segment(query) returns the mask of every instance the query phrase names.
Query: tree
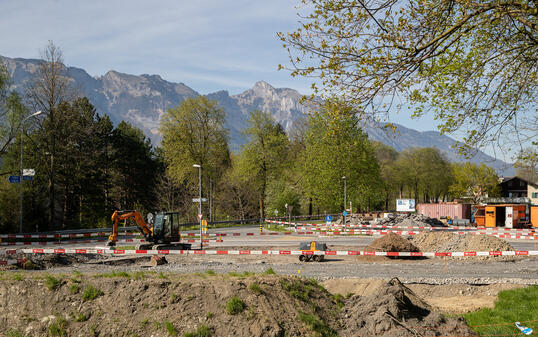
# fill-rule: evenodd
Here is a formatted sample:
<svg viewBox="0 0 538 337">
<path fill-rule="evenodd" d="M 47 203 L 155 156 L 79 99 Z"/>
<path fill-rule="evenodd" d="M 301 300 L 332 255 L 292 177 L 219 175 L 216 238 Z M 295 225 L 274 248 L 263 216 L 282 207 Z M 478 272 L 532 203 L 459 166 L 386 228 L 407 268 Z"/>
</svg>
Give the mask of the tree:
<svg viewBox="0 0 538 337">
<path fill-rule="evenodd" d="M 516 162 L 513 166 L 517 168 L 516 175 L 530 182 L 538 183 L 538 151 L 534 150 L 530 148 L 528 148 L 521 151 Z"/>
<path fill-rule="evenodd" d="M 532 141 L 538 134 L 538 120 L 536 113 L 538 74 L 538 10 L 536 1 L 525 0 L 513 1 L 409 0 L 302 0 L 306 14 L 299 14 L 302 18 L 301 27 L 291 33 L 278 33 L 290 53 L 290 67 L 292 76 L 318 77 L 319 81 L 313 84 L 316 93 L 321 92 L 328 98 L 338 94 L 364 118 L 384 119 L 394 103 L 404 99 L 415 106 L 413 116 L 421 116 L 426 109 L 432 109 L 442 132 L 462 131 L 465 143 L 461 150 L 468 153 L 471 147 L 478 147 L 488 144 L 497 144 L 502 135 L 511 140 Z"/>
<path fill-rule="evenodd" d="M 396 162 L 399 155 L 397 151 L 391 147 L 380 142 L 374 142 L 375 150 L 375 154 L 380 167 L 380 175 L 382 182 L 382 187 L 384 192 L 385 204 L 385 210 L 389 210 L 389 203 L 392 199 L 393 195 L 398 189 L 398 183 L 397 178 L 398 174 L 398 170 L 396 166 Z"/>
<path fill-rule="evenodd" d="M 225 117 L 225 111 L 218 107 L 216 102 L 208 99 L 204 96 L 199 96 L 195 98 L 189 98 L 182 102 L 178 107 L 168 110 L 161 120 L 161 131 L 163 135 L 162 147 L 165 161 L 167 165 L 167 173 L 178 185 L 185 185 L 193 193 L 198 190 L 198 171 L 193 167 L 194 163 L 202 166 L 203 185 L 208 187 L 213 184 L 219 184 L 223 175 L 230 164 L 230 154 L 227 142 L 228 132 L 224 127 Z"/>
<path fill-rule="evenodd" d="M 20 124 L 23 117 L 27 112 L 21 101 L 20 96 L 14 91 L 9 91 L 9 75 L 6 67 L 0 60 L 0 158 L 6 154 L 8 147 L 16 137 L 21 126 Z"/>
<path fill-rule="evenodd" d="M 478 165 L 468 162 L 463 163 L 452 163 L 452 169 L 454 180 L 450 187 L 451 194 L 456 198 L 469 199 L 475 204 L 481 202 L 486 197 L 496 197 L 500 195 L 500 190 L 498 177 L 494 170 L 484 164 Z"/>
<path fill-rule="evenodd" d="M 398 179 L 402 183 L 401 188 L 407 185 L 417 203 L 421 199 L 425 202 L 437 201 L 442 197 L 448 195 L 448 189 L 451 179 L 449 162 L 443 158 L 443 157 L 437 148 L 411 148 L 403 151 L 400 155 L 397 162 L 398 172 Z"/>
<path fill-rule="evenodd" d="M 305 136 L 305 149 L 299 164 L 302 168 L 301 182 L 308 197 L 312 197 L 314 202 L 327 211 L 336 211 L 343 210 L 343 176 L 346 176 L 347 190 L 347 199 L 360 207 L 369 208 L 381 200 L 379 194 L 380 187 L 379 168 L 372 144 L 367 140 L 367 135 L 357 127 L 358 120 L 355 115 L 348 113 L 335 113 L 342 107 L 337 102 L 327 101 L 320 112 L 311 116 L 309 122 L 309 128 Z"/>
<path fill-rule="evenodd" d="M 57 145 L 62 143 L 57 131 L 63 122 L 63 117 L 57 108 L 62 104 L 66 102 L 70 103 L 75 99 L 76 93 L 67 76 L 67 69 L 63 63 L 62 51 L 50 41 L 42 53 L 42 57 L 43 61 L 37 66 L 36 72 L 26 88 L 26 97 L 29 105 L 33 111 L 42 111 L 45 116 L 46 125 L 45 130 L 48 136 L 46 141 L 43 145 L 46 147 L 42 153 L 47 153 L 49 163 L 46 173 L 48 177 L 49 200 L 48 201 L 48 218 L 49 226 L 53 227 L 57 219 L 56 172 L 57 168 L 56 157 L 58 153 Z"/>
<path fill-rule="evenodd" d="M 289 166 L 288 157 L 289 140 L 281 125 L 275 122 L 271 115 L 267 113 L 259 111 L 254 111 L 249 114 L 248 127 L 244 132 L 249 138 L 249 142 L 241 148 L 241 152 L 238 163 L 245 179 L 251 182 L 258 194 L 259 208 L 259 214 L 260 218 L 265 218 L 265 203 L 267 196 L 266 192 L 270 181 L 279 179 L 284 169 Z"/>
</svg>

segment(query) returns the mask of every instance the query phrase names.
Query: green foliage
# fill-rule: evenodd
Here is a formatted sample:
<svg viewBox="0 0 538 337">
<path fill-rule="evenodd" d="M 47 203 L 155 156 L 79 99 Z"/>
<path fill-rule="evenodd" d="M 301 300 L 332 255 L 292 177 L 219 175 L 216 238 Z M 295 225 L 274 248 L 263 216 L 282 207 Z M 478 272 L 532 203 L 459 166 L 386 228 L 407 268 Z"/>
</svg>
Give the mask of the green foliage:
<svg viewBox="0 0 538 337">
<path fill-rule="evenodd" d="M 209 319 L 213 318 L 214 316 L 215 315 L 211 312 L 209 312 L 206 314 L 206 318 Z"/>
<path fill-rule="evenodd" d="M 289 164 L 287 160 L 289 145 L 289 140 L 282 126 L 276 122 L 269 113 L 258 111 L 254 111 L 250 113 L 248 121 L 248 127 L 245 131 L 246 136 L 249 138 L 249 142 L 241 148 L 237 164 L 242 177 L 243 183 L 247 183 L 257 192 L 259 204 L 259 217 L 264 218 L 265 206 L 267 195 L 267 189 L 270 182 L 282 178 L 283 171 Z"/>
<path fill-rule="evenodd" d="M 184 334 L 184 337 L 210 337 L 212 336 L 212 332 L 210 328 L 204 324 L 204 325 L 201 326 L 197 328 L 198 329 L 194 332 L 188 332 Z"/>
<path fill-rule="evenodd" d="M 177 336 L 177 330 L 173 324 L 174 323 L 168 322 L 170 321 L 165 321 L 164 324 L 167 331 L 170 336 Z"/>
<path fill-rule="evenodd" d="M 311 279 L 301 279 L 293 278 L 289 279 L 285 278 L 280 279 L 280 284 L 283 290 L 289 293 L 289 295 L 304 302 L 309 303 L 313 291 L 325 290 L 315 280 Z"/>
<path fill-rule="evenodd" d="M 140 323 L 140 325 L 141 329 L 145 329 L 149 323 L 149 319 L 145 318 L 147 319 L 142 320 Z"/>
<path fill-rule="evenodd" d="M 75 283 L 70 285 L 69 290 L 71 294 L 77 294 L 80 290 L 80 288 L 78 284 Z"/>
<path fill-rule="evenodd" d="M 259 284 L 257 283 L 253 283 L 249 286 L 249 290 L 258 295 L 263 293 L 263 292 Z"/>
<path fill-rule="evenodd" d="M 276 275 L 276 273 L 272 268 L 268 268 L 264 273 L 264 275 Z"/>
<path fill-rule="evenodd" d="M 24 280 L 24 275 L 20 273 L 17 273 L 13 274 L 13 279 L 17 281 L 21 281 Z"/>
<path fill-rule="evenodd" d="M 227 301 L 226 305 L 226 309 L 228 313 L 228 314 L 233 315 L 239 314 L 239 313 L 243 312 L 246 307 L 246 304 L 239 297 L 235 296 L 231 298 L 231 299 Z"/>
<path fill-rule="evenodd" d="M 9 337 L 24 337 L 24 333 L 16 329 L 11 329 L 7 331 L 6 335 Z"/>
<path fill-rule="evenodd" d="M 342 107 L 335 101 L 328 101 L 320 113 L 313 115 L 309 118 L 309 127 L 305 134 L 305 149 L 297 163 L 303 187 L 307 196 L 312 198 L 317 205 L 327 212 L 341 211 L 343 207 L 344 195 L 344 175 L 346 182 L 348 208 L 351 201 L 356 209 L 356 205 L 369 209 L 374 208 L 375 204 L 382 200 L 378 192 L 381 182 L 379 174 L 379 166 L 376 159 L 373 146 L 367 139 L 367 135 L 357 128 L 358 121 L 352 111 L 342 111 Z"/>
<path fill-rule="evenodd" d="M 215 276 L 216 274 L 217 273 L 213 270 L 210 269 L 206 271 L 206 274 L 211 276 Z"/>
<path fill-rule="evenodd" d="M 93 300 L 100 296 L 104 295 L 103 291 L 97 288 L 92 285 L 91 285 L 87 287 L 82 294 L 82 298 L 84 301 L 88 301 Z"/>
<path fill-rule="evenodd" d="M 458 132 L 464 139 L 461 149 L 469 154 L 474 146 L 499 145 L 499 138 L 505 138 L 515 142 L 536 139 L 537 133 L 536 105 L 538 80 L 535 57 L 538 53 L 536 7 L 532 1 L 514 2 L 492 2 L 486 6 L 480 1 L 443 1 L 400 0 L 389 2 L 358 2 L 351 0 L 303 0 L 299 7 L 300 27 L 292 32 L 278 34 L 290 55 L 291 76 L 317 77 L 312 86 L 314 90 L 312 97 L 321 93 L 322 98 L 331 99 L 336 94 L 364 120 L 385 120 L 389 112 L 409 109 L 411 117 L 420 117 L 427 111 L 433 111 L 441 132 Z"/>
<path fill-rule="evenodd" d="M 67 336 L 67 330 L 66 332 L 67 325 L 67 321 L 63 318 L 57 315 L 55 321 L 50 323 L 48 329 L 49 335 L 52 336 L 57 336 L 62 337 Z"/>
<path fill-rule="evenodd" d="M 322 320 L 316 315 L 312 314 L 307 314 L 301 311 L 300 310 L 299 315 L 300 320 L 310 326 L 312 330 L 316 333 L 316 336 L 323 337 L 337 337 L 338 335 L 336 331 L 329 326 Z"/>
<path fill-rule="evenodd" d="M 131 276 L 128 272 L 122 271 L 111 271 L 113 272 L 105 273 L 101 273 L 96 276 L 108 278 L 121 277 L 129 278 Z"/>
<path fill-rule="evenodd" d="M 339 294 L 336 294 L 332 295 L 332 297 L 333 300 L 336 304 L 339 309 L 341 309 L 344 307 L 345 303 L 345 299 L 343 295 Z"/>
<path fill-rule="evenodd" d="M 76 322 L 84 322 L 88 320 L 88 317 L 83 313 L 81 313 L 77 315 L 74 320 Z"/>
<path fill-rule="evenodd" d="M 56 290 L 60 285 L 61 284 L 61 280 L 54 277 L 50 275 L 46 275 L 45 280 L 45 284 L 47 288 L 48 289 L 52 291 L 52 290 Z"/>
<path fill-rule="evenodd" d="M 178 107 L 171 109 L 162 117 L 160 129 L 163 135 L 162 147 L 164 159 L 167 164 L 168 174 L 177 184 L 184 184 L 193 192 L 198 190 L 198 171 L 193 167 L 194 163 L 202 166 L 203 181 L 211 178 L 213 183 L 218 182 L 230 163 L 230 158 L 227 140 L 227 131 L 224 127 L 225 111 L 217 107 L 217 103 L 208 99 L 204 96 L 199 96 L 195 98 L 189 98 L 182 102 Z"/>
<path fill-rule="evenodd" d="M 456 198 L 469 199 L 474 203 L 480 202 L 486 195 L 489 197 L 496 197 L 500 195 L 500 189 L 498 183 L 498 177 L 494 169 L 483 164 L 479 166 L 469 162 L 464 163 L 452 163 L 452 174 L 454 179 L 450 187 L 450 193 Z"/>
<path fill-rule="evenodd" d="M 482 336 L 486 336 L 496 335 L 500 336 L 505 335 L 521 335 L 520 331 L 515 327 L 514 322 L 518 321 L 523 325 L 534 329 L 535 331 L 538 327 L 536 324 L 536 318 L 538 315 L 538 286 L 532 286 L 519 289 L 500 291 L 493 310 L 488 308 L 466 314 L 463 315 L 468 325 L 477 333 Z"/>
</svg>

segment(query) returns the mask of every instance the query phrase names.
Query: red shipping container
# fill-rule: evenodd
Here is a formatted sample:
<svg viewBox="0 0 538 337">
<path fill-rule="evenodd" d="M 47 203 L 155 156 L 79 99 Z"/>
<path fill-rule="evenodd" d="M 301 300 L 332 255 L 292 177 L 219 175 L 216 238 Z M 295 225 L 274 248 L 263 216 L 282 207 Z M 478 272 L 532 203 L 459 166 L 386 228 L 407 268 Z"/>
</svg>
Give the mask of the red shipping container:
<svg viewBox="0 0 538 337">
<path fill-rule="evenodd" d="M 435 218 L 439 219 L 443 217 L 449 217 L 452 219 L 471 219 L 471 204 L 463 204 L 441 203 L 433 203 L 431 204 L 417 204 L 417 213 L 420 214 L 425 215 L 431 218 Z"/>
</svg>

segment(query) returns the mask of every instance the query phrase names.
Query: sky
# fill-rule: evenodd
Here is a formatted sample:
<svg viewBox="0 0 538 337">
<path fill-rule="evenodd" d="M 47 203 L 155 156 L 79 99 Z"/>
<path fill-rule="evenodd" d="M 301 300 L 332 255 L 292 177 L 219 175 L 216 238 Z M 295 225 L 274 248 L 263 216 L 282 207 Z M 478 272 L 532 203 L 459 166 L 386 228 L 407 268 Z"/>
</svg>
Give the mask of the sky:
<svg viewBox="0 0 538 337">
<path fill-rule="evenodd" d="M 285 87 L 297 90 L 303 94 L 310 94 L 311 79 L 291 77 L 288 71 L 278 71 L 278 64 L 288 64 L 288 55 L 277 36 L 277 32 L 290 32 L 299 26 L 297 12 L 298 0 L 201 0 L 197 1 L 175 0 L 106 0 L 79 1 L 67 0 L 0 0 L 0 30 L 2 34 L 0 45 L 0 55 L 9 57 L 38 58 L 49 40 L 62 49 L 66 65 L 85 69 L 91 76 L 101 76 L 110 70 L 137 75 L 144 74 L 157 74 L 167 81 L 183 83 L 202 94 L 223 90 L 236 94 L 251 88 L 257 81 L 263 80 L 275 87 Z M 435 130 L 436 124 L 430 115 L 417 120 L 410 119 L 408 113 L 401 113 L 392 117 L 392 121 L 420 131 Z"/>
</svg>

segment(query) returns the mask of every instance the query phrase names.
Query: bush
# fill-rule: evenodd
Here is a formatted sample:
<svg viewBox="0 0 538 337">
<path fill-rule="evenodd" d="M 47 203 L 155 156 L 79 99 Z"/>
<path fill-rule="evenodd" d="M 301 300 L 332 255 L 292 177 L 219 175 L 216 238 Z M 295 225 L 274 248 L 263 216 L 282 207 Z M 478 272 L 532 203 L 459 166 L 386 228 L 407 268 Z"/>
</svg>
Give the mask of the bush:
<svg viewBox="0 0 538 337">
<path fill-rule="evenodd" d="M 52 291 L 58 288 L 61 282 L 60 280 L 50 275 L 47 275 L 45 278 L 45 284 L 48 289 Z"/>
<path fill-rule="evenodd" d="M 72 284 L 69 288 L 71 294 L 75 294 L 79 292 L 80 290 L 79 285 L 75 283 L 76 284 Z"/>
<path fill-rule="evenodd" d="M 212 336 L 212 332 L 210 328 L 205 325 L 201 325 L 195 332 L 189 332 L 184 334 L 184 337 L 210 337 Z"/>
<path fill-rule="evenodd" d="M 86 301 L 91 300 L 93 300 L 98 297 L 104 295 L 104 294 L 100 289 L 93 287 L 95 286 L 89 285 L 84 291 L 82 295 L 82 299 Z"/>
<path fill-rule="evenodd" d="M 235 296 L 228 301 L 226 305 L 227 311 L 230 315 L 235 315 L 241 313 L 246 307 L 246 305 L 239 297 Z"/>
</svg>

